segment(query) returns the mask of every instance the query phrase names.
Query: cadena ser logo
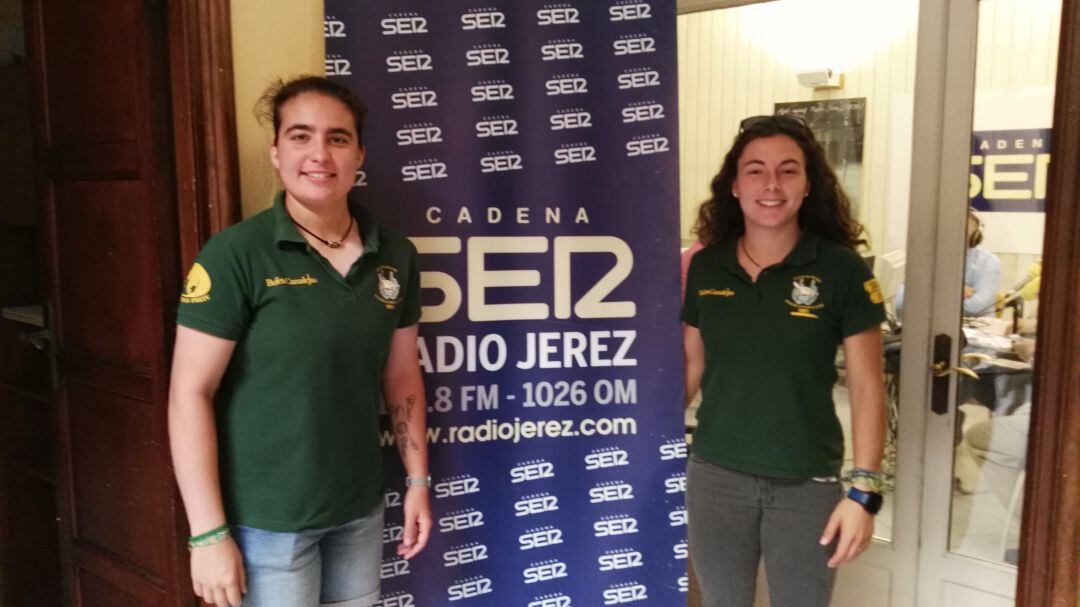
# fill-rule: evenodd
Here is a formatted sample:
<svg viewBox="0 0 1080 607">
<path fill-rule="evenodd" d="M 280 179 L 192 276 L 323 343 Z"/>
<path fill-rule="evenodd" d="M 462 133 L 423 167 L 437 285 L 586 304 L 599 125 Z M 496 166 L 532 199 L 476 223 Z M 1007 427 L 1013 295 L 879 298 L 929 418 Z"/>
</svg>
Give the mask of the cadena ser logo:
<svg viewBox="0 0 1080 607">
<path fill-rule="evenodd" d="M 511 100 L 515 99 L 513 85 L 503 80 L 484 80 L 479 82 L 470 89 L 471 99 L 474 103 L 483 102 Z"/>
<path fill-rule="evenodd" d="M 380 566 L 380 579 L 389 579 L 410 574 L 410 565 L 408 561 L 400 557 L 394 556 L 383 560 Z"/>
<path fill-rule="evenodd" d="M 668 138 L 657 134 L 643 135 L 636 136 L 625 144 L 626 156 L 631 157 L 669 152 L 670 150 L 670 144 Z"/>
<path fill-rule="evenodd" d="M 614 605 L 619 605 L 641 601 L 648 599 L 647 588 L 645 585 L 635 582 L 625 582 L 608 587 L 603 591 L 604 603 L 605 606 Z"/>
<path fill-rule="evenodd" d="M 498 44 L 483 44 L 481 45 L 474 45 L 472 49 L 466 51 L 466 65 L 470 67 L 502 65 L 510 65 L 510 51 Z"/>
<path fill-rule="evenodd" d="M 553 154 L 555 159 L 555 165 L 575 164 L 589 162 L 593 162 L 597 160 L 597 155 L 596 148 L 590 145 L 581 143 L 575 144 L 562 144 L 559 149 L 554 150 Z"/>
<path fill-rule="evenodd" d="M 448 599 L 452 602 L 475 597 L 490 593 L 493 591 L 492 581 L 488 578 L 481 576 L 474 576 L 463 580 L 457 581 L 450 585 L 447 589 Z"/>
<path fill-rule="evenodd" d="M 586 111 L 581 108 L 569 108 L 560 110 L 549 117 L 550 129 L 554 131 L 561 130 L 567 130 L 581 128 L 588 128 L 593 126 L 592 116 L 590 112 Z"/>
<path fill-rule="evenodd" d="M 441 533 L 447 533 L 475 528 L 484 526 L 484 516 L 482 511 L 471 509 L 466 509 L 462 510 L 455 510 L 441 517 L 438 522 L 438 526 Z"/>
<path fill-rule="evenodd" d="M 519 536 L 519 550 L 528 550 L 561 544 L 563 543 L 563 532 L 559 529 L 549 525 L 542 527 L 528 530 Z"/>
<path fill-rule="evenodd" d="M 522 572 L 525 584 L 531 584 L 556 579 L 568 577 L 568 569 L 566 564 L 556 559 L 550 559 L 548 560 L 532 563 L 526 568 Z"/>
<path fill-rule="evenodd" d="M 606 481 L 595 486 L 589 489 L 589 501 L 591 504 L 630 500 L 634 500 L 633 486 L 627 483 L 619 481 Z"/>
<path fill-rule="evenodd" d="M 538 26 L 544 26 L 574 24 L 581 24 L 580 11 L 576 8 L 564 3 L 546 5 L 536 13 Z"/>
<path fill-rule="evenodd" d="M 407 146 L 420 145 L 434 143 L 439 143 L 443 141 L 442 133 L 442 129 L 430 123 L 414 123 L 405 125 L 396 131 L 397 146 Z"/>
<path fill-rule="evenodd" d="M 389 15 L 380 21 L 383 36 L 422 34 L 428 33 L 428 23 L 427 19 L 414 12 L 406 12 L 404 13 L 394 13 Z"/>
<path fill-rule="evenodd" d="M 633 0 L 621 0 L 609 8 L 609 19 L 613 22 L 641 20 L 646 19 L 651 19 L 652 15 L 650 4 Z"/>
<path fill-rule="evenodd" d="M 373 607 L 416 607 L 415 597 L 411 594 L 400 590 L 394 592 L 384 593 L 379 601 L 374 604 Z"/>
<path fill-rule="evenodd" d="M 536 597 L 528 603 L 527 607 L 574 607 L 570 597 L 561 593 L 555 594 L 547 594 Z"/>
<path fill-rule="evenodd" d="M 432 56 L 420 50 L 400 50 L 385 58 L 388 73 L 405 73 L 412 72 L 431 71 L 434 69 Z"/>
<path fill-rule="evenodd" d="M 481 173 L 488 173 L 505 172 L 524 169 L 522 156 L 516 153 L 509 151 L 491 152 L 480 159 Z"/>
<path fill-rule="evenodd" d="M 548 493 L 526 495 L 514 503 L 515 517 L 521 517 L 555 511 L 559 510 L 558 499 L 557 497 Z"/>
<path fill-rule="evenodd" d="M 685 526 L 687 523 L 687 511 L 683 506 L 670 512 L 668 517 L 669 519 L 669 526 L 675 527 L 680 526 Z"/>
<path fill-rule="evenodd" d="M 588 93 L 588 81 L 583 77 L 577 74 L 563 74 L 554 76 L 545 82 L 546 95 L 551 96 L 572 95 Z"/>
<path fill-rule="evenodd" d="M 629 457 L 628 452 L 623 449 L 616 447 L 605 447 L 607 448 L 596 449 L 592 451 L 584 457 L 585 469 L 590 470 L 604 469 L 629 465 Z"/>
<path fill-rule="evenodd" d="M 680 472 L 672 475 L 664 480 L 665 494 L 685 493 L 687 481 L 686 476 L 684 472 Z"/>
<path fill-rule="evenodd" d="M 686 541 L 680 541 L 673 546 L 673 558 L 677 560 L 684 560 L 688 558 L 688 545 Z"/>
<path fill-rule="evenodd" d="M 678 587 L 679 592 L 686 593 L 688 592 L 688 576 L 683 575 L 679 577 L 677 581 Z"/>
<path fill-rule="evenodd" d="M 341 76 L 352 75 L 351 68 L 351 62 L 347 59 L 335 54 L 336 55 L 329 55 L 325 60 L 325 71 L 327 76 Z"/>
<path fill-rule="evenodd" d="M 632 534 L 638 533 L 638 521 L 633 517 L 622 515 L 613 515 L 609 516 L 605 516 L 593 523 L 594 537 L 608 537 Z"/>
<path fill-rule="evenodd" d="M 479 480 L 471 475 L 457 475 L 449 478 L 434 485 L 435 497 L 438 499 L 449 497 L 456 497 L 470 494 L 479 493 L 480 489 Z"/>
<path fill-rule="evenodd" d="M 210 300 L 211 284 L 211 280 L 208 273 L 202 265 L 196 262 L 191 268 L 186 279 L 184 289 L 180 298 L 180 302 L 189 304 L 196 303 L 203 303 Z"/>
<path fill-rule="evenodd" d="M 443 553 L 443 559 L 444 567 L 454 567 L 488 559 L 488 550 L 487 546 L 478 542 L 474 542 L 467 544 L 453 547 Z"/>
<path fill-rule="evenodd" d="M 391 95 L 392 108 L 396 110 L 407 109 L 412 109 L 432 107 L 438 107 L 438 101 L 436 91 L 421 87 L 408 87 L 399 89 Z"/>
<path fill-rule="evenodd" d="M 390 543 L 396 543 L 401 541 L 403 536 L 403 526 L 398 524 L 392 524 L 384 527 L 382 531 L 382 542 L 384 545 Z"/>
<path fill-rule="evenodd" d="M 344 22 L 332 16 L 327 15 L 324 21 L 324 38 L 346 38 L 347 36 Z"/>
<path fill-rule="evenodd" d="M 623 123 L 629 123 L 644 122 L 662 119 L 666 117 L 663 105 L 652 101 L 636 101 L 623 108 L 621 112 Z"/>
<path fill-rule="evenodd" d="M 402 182 L 408 182 L 423 181 L 447 178 L 448 176 L 447 164 L 436 159 L 425 159 L 423 160 L 413 160 L 401 168 Z"/>
<path fill-rule="evenodd" d="M 506 15 L 502 12 L 493 8 L 474 8 L 461 15 L 462 30 L 473 30 L 502 29 L 507 27 L 506 21 Z"/>
<path fill-rule="evenodd" d="M 687 456 L 687 446 L 685 439 L 679 438 L 669 439 L 659 446 L 660 460 L 665 461 L 680 459 L 685 459 Z"/>
<path fill-rule="evenodd" d="M 558 39 L 550 41 L 541 47 L 541 55 L 542 61 L 552 61 L 584 59 L 584 46 L 580 43 L 573 39 Z"/>
<path fill-rule="evenodd" d="M 638 67 L 625 70 L 617 76 L 618 89 L 622 90 L 655 87 L 661 85 L 660 73 L 656 70 L 649 68 L 642 68 Z"/>
<path fill-rule="evenodd" d="M 515 484 L 549 478 L 554 478 L 555 474 L 553 464 L 543 459 L 538 459 L 521 462 L 510 470 L 511 483 Z"/>
<path fill-rule="evenodd" d="M 519 126 L 517 120 L 505 115 L 499 115 L 497 116 L 486 116 L 475 124 L 475 130 L 477 138 L 486 138 L 517 135 L 519 134 Z"/>
<path fill-rule="evenodd" d="M 655 39 L 644 34 L 629 34 L 621 36 L 613 42 L 614 55 L 618 56 L 644 54 L 656 52 L 656 44 Z"/>
<path fill-rule="evenodd" d="M 615 550 L 607 551 L 598 557 L 598 561 L 599 571 L 604 572 L 634 568 L 644 566 L 643 554 L 638 551 L 630 549 Z"/>
<path fill-rule="evenodd" d="M 384 503 L 386 508 L 402 507 L 402 497 L 401 493 L 393 490 L 387 490 L 384 496 Z"/>
</svg>

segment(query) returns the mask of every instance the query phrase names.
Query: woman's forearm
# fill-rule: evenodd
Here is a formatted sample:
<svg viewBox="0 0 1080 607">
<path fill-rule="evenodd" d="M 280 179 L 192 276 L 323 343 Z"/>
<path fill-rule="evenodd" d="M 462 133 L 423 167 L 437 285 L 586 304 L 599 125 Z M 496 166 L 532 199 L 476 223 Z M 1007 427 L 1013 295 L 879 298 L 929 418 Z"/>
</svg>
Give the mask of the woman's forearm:
<svg viewBox="0 0 1080 607">
<path fill-rule="evenodd" d="M 192 534 L 198 534 L 226 523 L 221 493 L 218 462 L 218 450 L 213 405 L 209 398 L 201 395 L 172 395 L 169 407 L 169 425 L 170 445 L 174 469 Z"/>
</svg>

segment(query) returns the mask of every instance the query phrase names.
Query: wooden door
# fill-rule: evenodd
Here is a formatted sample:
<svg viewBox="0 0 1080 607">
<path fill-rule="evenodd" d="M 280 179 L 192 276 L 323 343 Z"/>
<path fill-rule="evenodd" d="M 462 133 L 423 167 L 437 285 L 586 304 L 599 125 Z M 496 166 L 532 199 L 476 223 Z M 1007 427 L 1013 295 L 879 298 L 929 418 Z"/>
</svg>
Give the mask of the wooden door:
<svg viewBox="0 0 1080 607">
<path fill-rule="evenodd" d="M 166 428 L 167 356 L 178 283 L 177 213 L 172 169 L 166 7 L 161 0 L 98 0 L 94 2 L 27 1 L 27 41 L 34 100 L 39 186 L 43 207 L 44 283 L 50 306 L 59 381 L 55 392 L 57 485 L 65 603 L 78 606 L 190 605 L 179 510 L 169 460 Z"/>
</svg>

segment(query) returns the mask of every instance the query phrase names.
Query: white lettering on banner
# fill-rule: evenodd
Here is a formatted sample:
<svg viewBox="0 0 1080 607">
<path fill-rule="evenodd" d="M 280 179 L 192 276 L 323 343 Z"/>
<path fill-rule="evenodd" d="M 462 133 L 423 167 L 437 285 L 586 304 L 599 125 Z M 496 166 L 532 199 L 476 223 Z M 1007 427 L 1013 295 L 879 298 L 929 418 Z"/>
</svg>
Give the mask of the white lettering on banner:
<svg viewBox="0 0 1080 607">
<path fill-rule="evenodd" d="M 685 526 L 687 523 L 687 510 L 684 508 L 679 508 L 669 513 L 669 525 L 673 527 L 680 526 Z"/>
<path fill-rule="evenodd" d="M 388 73 L 410 72 L 429 71 L 433 70 L 433 58 L 428 54 L 418 50 L 412 50 L 410 51 L 396 51 L 393 55 L 386 57 L 385 61 Z"/>
<path fill-rule="evenodd" d="M 563 535 L 562 530 L 549 526 L 527 531 L 519 536 L 519 550 L 529 550 L 563 543 Z"/>
<path fill-rule="evenodd" d="M 670 439 L 659 447 L 660 460 L 665 461 L 677 459 L 685 459 L 687 456 L 687 445 L 684 439 Z"/>
<path fill-rule="evenodd" d="M 382 561 L 380 568 L 380 579 L 389 579 L 410 574 L 410 565 L 408 561 L 400 557 L 393 557 Z"/>
<path fill-rule="evenodd" d="M 615 515 L 617 516 L 606 516 L 593 523 L 594 537 L 606 537 L 633 534 L 638 533 L 638 521 L 632 517 Z"/>
<path fill-rule="evenodd" d="M 573 74 L 555 76 L 545 82 L 546 96 L 585 94 L 589 92 L 587 80 L 583 77 Z"/>
<path fill-rule="evenodd" d="M 383 544 L 400 542 L 403 536 L 403 525 L 388 525 L 382 529 L 382 538 Z"/>
<path fill-rule="evenodd" d="M 529 584 L 561 578 L 567 577 L 568 573 L 566 564 L 560 561 L 553 559 L 536 563 L 531 563 L 530 566 L 523 570 L 524 583 Z"/>
<path fill-rule="evenodd" d="M 478 479 L 470 475 L 457 475 L 435 484 L 433 488 L 435 492 L 436 499 L 440 499 L 448 497 L 456 497 L 470 494 L 479 493 L 480 488 Z"/>
<path fill-rule="evenodd" d="M 634 500 L 633 486 L 624 482 L 612 481 L 607 481 L 589 489 L 590 504 L 629 500 Z"/>
<path fill-rule="evenodd" d="M 442 133 L 442 129 L 429 123 L 423 123 L 419 124 L 409 124 L 396 131 L 397 145 L 402 146 L 409 146 L 443 142 Z"/>
<path fill-rule="evenodd" d="M 373 607 L 416 607 L 415 598 L 412 594 L 407 593 L 403 591 L 396 591 L 388 595 L 384 593 L 380 600 L 373 605 Z"/>
<path fill-rule="evenodd" d="M 402 506 L 402 494 L 393 490 L 387 490 L 384 496 L 384 500 L 385 508 L 393 508 Z"/>
<path fill-rule="evenodd" d="M 346 38 L 347 36 L 344 22 L 328 15 L 324 21 L 324 38 Z"/>
<path fill-rule="evenodd" d="M 504 336 L 497 334 L 487 334 L 478 340 L 476 335 L 468 335 L 463 342 L 459 337 L 450 335 L 439 335 L 435 337 L 435 355 L 433 363 L 426 336 L 418 336 L 418 349 L 421 368 L 428 374 L 456 372 L 464 367 L 465 371 L 474 372 L 480 367 L 487 371 L 497 371 L 503 368 L 507 358 L 507 346 Z"/>
<path fill-rule="evenodd" d="M 558 499 L 556 496 L 545 493 L 525 496 L 517 501 L 514 506 L 516 517 L 522 517 L 559 510 Z"/>
<path fill-rule="evenodd" d="M 496 44 L 476 45 L 472 49 L 466 52 L 466 64 L 470 67 L 498 65 L 506 65 L 510 64 L 510 54 L 508 50 Z"/>
<path fill-rule="evenodd" d="M 603 591 L 604 605 L 618 605 L 640 601 L 648 599 L 647 591 L 647 587 L 636 582 L 626 582 L 609 587 Z"/>
<path fill-rule="evenodd" d="M 589 162 L 593 162 L 597 160 L 597 156 L 595 147 L 585 144 L 564 144 L 554 151 L 555 165 L 575 164 Z"/>
<path fill-rule="evenodd" d="M 539 459 L 523 462 L 517 465 L 510 470 L 511 483 L 514 484 L 548 478 L 554 478 L 555 474 L 553 464 L 545 460 Z"/>
<path fill-rule="evenodd" d="M 472 102 L 483 102 L 509 100 L 515 100 L 514 87 L 510 84 L 501 80 L 488 80 L 481 81 L 470 89 Z"/>
<path fill-rule="evenodd" d="M 391 95 L 392 108 L 396 110 L 405 109 L 412 109 L 438 106 L 437 95 L 435 91 L 420 87 L 401 88 Z"/>
<path fill-rule="evenodd" d="M 481 173 L 485 173 L 506 172 L 524 169 L 522 155 L 511 152 L 496 152 L 480 159 Z M 489 208 L 489 222 L 490 224 L 491 210 L 499 210 L 494 208 Z"/>
<path fill-rule="evenodd" d="M 636 338 L 636 330 L 620 330 L 618 331 L 590 331 L 587 338 L 585 333 L 577 332 L 543 332 L 526 334 L 526 355 L 515 364 L 520 369 L 543 368 L 604 367 L 636 366 L 638 360 L 626 357 Z M 608 344 L 603 341 L 609 339 L 622 339 L 613 357 L 609 358 L 603 354 L 609 350 Z M 560 359 L 559 343 L 562 342 L 562 354 Z M 588 362 L 585 361 L 588 352 Z"/>
<path fill-rule="evenodd" d="M 551 131 L 593 127 L 592 115 L 588 112 L 580 108 L 561 110 L 549 117 Z"/>
<path fill-rule="evenodd" d="M 488 559 L 488 551 L 487 546 L 477 542 L 473 542 L 462 546 L 456 546 L 443 553 L 443 557 L 444 567 L 453 567 L 471 563 Z"/>
<path fill-rule="evenodd" d="M 574 607 L 570 597 L 563 594 L 549 594 L 539 596 L 529 602 L 527 607 Z"/>
<path fill-rule="evenodd" d="M 368 182 L 367 175 L 366 171 L 360 169 L 356 171 L 356 177 L 354 182 L 353 187 L 364 187 L 368 186 Z"/>
<path fill-rule="evenodd" d="M 611 447 L 592 451 L 584 457 L 585 469 L 590 471 L 594 470 L 625 466 L 629 465 L 629 456 L 627 452 L 620 448 Z"/>
<path fill-rule="evenodd" d="M 545 224 L 560 224 L 562 215 L 561 208 L 557 207 L 544 207 L 535 211 L 542 212 Z M 496 225 L 501 223 L 504 215 L 503 210 L 498 207 L 486 207 L 485 212 L 481 216 L 489 225 Z M 428 207 L 425 211 L 425 219 L 432 224 L 441 224 L 443 219 L 443 210 L 438 207 Z M 533 211 L 526 207 L 515 207 L 512 215 L 519 224 L 531 224 L 530 212 Z M 578 207 L 574 215 L 573 224 L 590 224 L 588 213 L 584 207 Z M 461 207 L 456 218 L 457 223 L 473 223 L 472 214 L 467 207 Z M 494 152 L 492 156 L 508 154 L 514 154 L 511 152 Z M 455 253 L 460 252 L 460 241 L 456 250 L 451 252 Z M 431 237 L 435 238 L 453 238 L 451 237 Z"/>
<path fill-rule="evenodd" d="M 428 23 L 427 19 L 415 13 L 400 13 L 389 16 L 380 21 L 380 25 L 382 29 L 382 34 L 390 36 L 395 35 L 424 34 L 428 33 Z"/>
<path fill-rule="evenodd" d="M 576 59 L 581 59 L 585 58 L 583 45 L 575 40 L 571 39 L 551 40 L 541 47 L 541 55 L 542 61 L 554 61 Z"/>
<path fill-rule="evenodd" d="M 456 601 L 483 595 L 493 592 L 493 588 L 491 580 L 480 575 L 460 581 L 456 582 L 448 587 L 447 590 L 449 601 Z"/>
<path fill-rule="evenodd" d="M 580 12 L 577 8 L 571 7 L 555 7 L 541 9 L 537 11 L 538 25 L 543 26 L 553 25 L 576 24 L 581 23 L 580 18 Z"/>
<path fill-rule="evenodd" d="M 670 149 L 669 140 L 665 137 L 657 135 L 651 136 L 638 136 L 626 143 L 627 157 L 631 157 L 645 155 L 668 152 Z"/>
<path fill-rule="evenodd" d="M 471 30 L 500 29 L 506 27 L 506 17 L 503 12 L 491 9 L 473 9 L 461 16 L 462 30 Z"/>
<path fill-rule="evenodd" d="M 983 174 L 981 179 L 973 173 L 969 175 L 969 199 L 981 195 L 986 200 L 1035 200 L 1046 199 L 1048 166 L 1050 162 L 1050 153 L 1040 154 L 997 154 L 984 156 L 972 155 L 971 160 L 972 166 L 983 165 Z M 1010 183 L 1033 183 L 1033 188 L 1001 187 Z"/>
<path fill-rule="evenodd" d="M 486 118 L 474 124 L 477 138 L 486 138 L 515 135 L 519 134 L 518 127 L 518 122 L 508 116 L 495 116 Z"/>
<path fill-rule="evenodd" d="M 643 555 L 638 551 L 630 549 L 622 549 L 624 550 L 608 551 L 598 557 L 599 571 L 603 572 L 640 567 L 644 565 Z"/>
<path fill-rule="evenodd" d="M 638 3 L 616 5 L 609 8 L 610 21 L 615 22 L 648 19 L 652 18 L 651 7 L 648 3 L 636 2 Z"/>
<path fill-rule="evenodd" d="M 673 546 L 673 552 L 675 560 L 683 560 L 688 558 L 688 546 L 687 542 L 681 541 Z"/>
<path fill-rule="evenodd" d="M 408 165 L 401 167 L 402 181 L 405 182 L 424 181 L 429 180 L 446 178 L 448 176 L 447 165 L 434 159 L 429 159 L 425 161 L 413 161 Z"/>
<path fill-rule="evenodd" d="M 478 527 L 484 526 L 484 517 L 482 512 L 474 509 L 468 509 L 466 510 L 459 510 L 450 512 L 439 519 L 438 524 L 440 532 L 445 533 L 470 529 Z"/>
<path fill-rule="evenodd" d="M 613 42 L 614 55 L 619 56 L 652 53 L 656 51 L 656 43 L 654 38 L 641 34 L 636 35 L 623 36 Z"/>
<path fill-rule="evenodd" d="M 655 70 L 644 68 L 636 68 L 638 69 L 628 70 L 617 76 L 618 89 L 622 90 L 653 87 L 660 86 L 661 82 L 659 72 Z"/>
<path fill-rule="evenodd" d="M 685 493 L 687 480 L 685 473 L 679 472 L 664 480 L 665 492 L 666 494 Z"/>
<path fill-rule="evenodd" d="M 622 109 L 622 123 L 628 123 L 643 122 L 662 119 L 666 117 L 663 104 L 647 101 L 641 102 L 635 102 Z"/>
<path fill-rule="evenodd" d="M 677 581 L 679 592 L 685 593 L 688 592 L 689 583 L 688 582 L 688 576 L 680 576 Z"/>
<path fill-rule="evenodd" d="M 351 68 L 351 62 L 347 59 L 342 58 L 340 55 L 330 55 L 325 60 L 325 71 L 327 76 L 339 76 L 352 75 Z"/>
</svg>

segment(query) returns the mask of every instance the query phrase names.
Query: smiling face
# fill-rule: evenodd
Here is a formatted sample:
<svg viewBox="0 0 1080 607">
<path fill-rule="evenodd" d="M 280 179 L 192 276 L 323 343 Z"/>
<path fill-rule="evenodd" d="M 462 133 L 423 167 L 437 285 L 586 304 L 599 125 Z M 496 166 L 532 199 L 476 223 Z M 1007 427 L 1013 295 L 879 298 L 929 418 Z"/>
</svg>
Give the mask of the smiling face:
<svg viewBox="0 0 1080 607">
<path fill-rule="evenodd" d="M 732 186 L 732 192 L 738 198 L 747 229 L 798 229 L 798 212 L 809 190 L 809 182 L 806 175 L 804 154 L 796 142 L 786 135 L 773 135 L 752 140 L 747 144 L 738 160 L 737 174 Z"/>
<path fill-rule="evenodd" d="M 326 207 L 336 204 L 343 204 L 355 180 L 355 173 L 363 163 L 365 152 L 359 143 L 354 116 L 341 101 L 322 93 L 304 92 L 290 99 L 281 106 L 280 113 L 281 120 L 274 144 L 270 148 L 271 162 L 276 169 L 288 196 L 310 208 Z"/>
</svg>

